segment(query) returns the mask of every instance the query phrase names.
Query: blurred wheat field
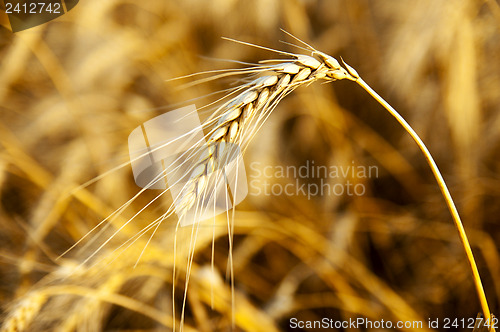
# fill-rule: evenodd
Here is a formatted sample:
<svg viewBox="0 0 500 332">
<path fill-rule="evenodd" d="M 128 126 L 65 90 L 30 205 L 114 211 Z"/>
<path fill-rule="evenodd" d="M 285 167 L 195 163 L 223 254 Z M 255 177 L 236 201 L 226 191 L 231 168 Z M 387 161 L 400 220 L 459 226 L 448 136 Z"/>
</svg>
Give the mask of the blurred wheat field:
<svg viewBox="0 0 500 332">
<path fill-rule="evenodd" d="M 500 293 L 499 219 L 500 211 L 500 9 L 498 2 L 465 0 L 379 1 L 357 0 L 268 0 L 106 1 L 86 0 L 62 17 L 41 26 L 13 34 L 2 12 L 0 36 L 0 275 L 1 320 L 6 331 L 171 331 L 181 316 L 172 317 L 172 284 L 176 285 L 175 306 L 181 307 L 191 229 L 180 229 L 176 256 L 173 251 L 175 220 L 164 221 L 135 267 L 150 232 L 127 248 L 118 247 L 163 213 L 171 198 L 162 198 L 145 214 L 123 229 L 119 236 L 88 264 L 80 265 L 99 246 L 92 241 L 56 259 L 94 227 L 138 192 L 130 167 L 123 168 L 82 189 L 73 189 L 129 160 L 127 138 L 132 130 L 147 120 L 199 98 L 232 86 L 229 78 L 181 89 L 179 82 L 166 80 L 192 73 L 240 66 L 220 58 L 254 63 L 277 55 L 221 39 L 227 37 L 292 52 L 298 49 L 283 43 L 282 27 L 325 53 L 345 59 L 410 122 L 433 153 L 460 211 L 474 251 L 492 312 L 499 315 Z M 302 87 L 283 100 L 252 142 L 244 158 L 250 180 L 266 180 L 269 186 L 307 185 L 319 180 L 314 178 L 271 177 L 260 179 L 252 164 L 272 168 L 311 165 L 356 165 L 378 167 L 378 177 L 329 179 L 331 185 L 349 180 L 366 188 L 364 195 L 267 195 L 250 185 L 250 195 L 235 209 L 234 294 L 228 279 L 228 238 L 223 215 L 215 228 L 215 271 L 211 269 L 213 229 L 203 227 L 198 234 L 185 315 L 185 331 L 231 331 L 233 299 L 236 331 L 313 331 L 290 327 L 290 320 L 320 320 L 325 317 L 339 321 L 364 317 L 371 320 L 422 321 L 426 330 L 428 319 L 474 318 L 480 310 L 469 268 L 446 205 L 418 148 L 392 118 L 356 84 L 344 81 Z M 157 194 L 146 192 L 100 235 L 101 243 Z M 180 272 L 178 280 L 171 280 L 174 262 Z M 211 98 L 193 101 L 200 107 Z"/>
</svg>

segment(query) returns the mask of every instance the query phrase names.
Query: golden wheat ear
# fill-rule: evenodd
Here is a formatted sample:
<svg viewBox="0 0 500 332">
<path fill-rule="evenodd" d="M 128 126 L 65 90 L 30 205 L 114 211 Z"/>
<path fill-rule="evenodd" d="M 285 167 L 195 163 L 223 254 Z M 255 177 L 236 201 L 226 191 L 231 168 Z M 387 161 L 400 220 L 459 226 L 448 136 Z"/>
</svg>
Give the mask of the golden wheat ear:
<svg viewBox="0 0 500 332">
<path fill-rule="evenodd" d="M 277 53 L 289 58 L 260 61 L 258 66 L 232 72 L 223 72 L 223 76 L 242 74 L 261 75 L 256 78 L 250 78 L 246 84 L 242 85 L 237 94 L 215 111 L 216 117 L 211 118 L 213 126 L 206 138 L 209 144 L 234 144 L 240 146 L 243 152 L 247 145 L 280 101 L 299 86 L 306 86 L 318 80 L 332 81 L 346 79 L 356 82 L 390 113 L 403 127 L 410 135 L 417 144 L 427 161 L 434 175 L 453 218 L 472 271 L 474 282 L 484 316 L 492 319 L 478 270 L 466 233 L 454 202 L 443 178 L 431 154 L 421 139 L 404 118 L 381 97 L 362 79 L 355 69 L 348 65 L 341 59 L 342 65 L 334 58 L 318 50 L 287 32 L 282 31 L 303 45 L 294 47 L 307 51 L 308 55 L 290 53 L 227 38 L 226 39 L 243 45 L 255 47 Z M 219 149 L 211 149 L 207 155 L 197 161 L 193 166 L 188 184 L 178 197 L 182 209 L 186 211 L 199 205 L 200 195 L 204 193 L 206 181 L 202 181 L 220 162 L 221 158 Z M 211 78 L 199 80 L 200 83 L 221 77 L 221 75 L 216 75 Z M 494 331 L 494 327 L 489 330 Z"/>
<path fill-rule="evenodd" d="M 424 156 L 435 178 L 445 200 L 459 234 L 460 239 L 464 249 L 469 264 L 471 269 L 476 290 L 484 315 L 484 317 L 488 317 L 487 322 L 492 322 L 494 318 L 490 311 L 479 273 L 471 247 L 465 230 L 459 214 L 448 188 L 440 171 L 430 152 L 422 140 L 418 135 L 403 117 L 387 102 L 364 81 L 357 72 L 357 71 L 342 60 L 342 62 L 346 69 L 349 75 L 348 79 L 357 83 L 367 92 L 394 117 L 417 144 Z M 494 327 L 490 326 L 488 331 L 495 331 Z"/>
</svg>

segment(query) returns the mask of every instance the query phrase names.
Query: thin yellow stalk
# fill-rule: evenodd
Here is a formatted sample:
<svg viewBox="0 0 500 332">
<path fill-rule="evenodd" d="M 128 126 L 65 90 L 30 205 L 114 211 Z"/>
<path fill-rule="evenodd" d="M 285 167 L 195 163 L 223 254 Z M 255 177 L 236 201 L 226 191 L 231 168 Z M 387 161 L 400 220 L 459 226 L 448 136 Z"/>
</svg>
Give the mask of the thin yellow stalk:
<svg viewBox="0 0 500 332">
<path fill-rule="evenodd" d="M 417 144 L 424 155 L 434 175 L 447 204 L 457 229 L 469 263 L 472 271 L 474 282 L 481 306 L 485 317 L 487 317 L 491 324 L 491 316 L 488 304 L 481 280 L 472 250 L 460 217 L 450 193 L 438 167 L 429 151 L 421 139 L 417 134 L 402 116 L 367 84 L 358 74 L 347 65 L 348 71 L 355 77 L 354 81 L 358 84 L 381 104 L 402 126 L 410 135 Z M 496 331 L 493 327 L 489 331 Z"/>
</svg>

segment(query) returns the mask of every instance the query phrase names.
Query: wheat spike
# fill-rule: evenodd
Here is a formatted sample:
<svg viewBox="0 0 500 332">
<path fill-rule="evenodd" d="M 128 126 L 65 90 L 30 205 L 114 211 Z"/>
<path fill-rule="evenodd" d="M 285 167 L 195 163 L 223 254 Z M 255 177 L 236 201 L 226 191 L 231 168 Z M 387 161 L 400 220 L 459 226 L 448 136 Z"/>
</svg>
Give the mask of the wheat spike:
<svg viewBox="0 0 500 332">
<path fill-rule="evenodd" d="M 321 79 L 328 81 L 334 81 L 344 79 L 356 80 L 356 78 L 334 58 L 310 47 L 311 55 L 285 53 L 294 57 L 288 60 L 275 60 L 281 63 L 274 65 L 268 65 L 269 61 L 259 65 L 251 71 L 245 71 L 245 73 L 260 74 L 264 75 L 254 79 L 242 87 L 243 91 L 231 99 L 214 112 L 215 124 L 206 136 L 209 147 L 204 155 L 198 159 L 191 168 L 191 174 L 178 199 L 178 207 L 181 215 L 197 205 L 205 191 L 207 182 L 203 179 L 212 171 L 231 156 L 231 152 L 223 151 L 226 144 L 233 144 L 244 149 L 255 133 L 276 106 L 281 99 L 300 86 L 310 84 Z"/>
<path fill-rule="evenodd" d="M 23 298 L 11 312 L 5 321 L 0 330 L 2 332 L 19 332 L 28 331 L 31 323 L 35 317 L 47 300 L 47 295 L 36 292 L 30 294 Z"/>
<path fill-rule="evenodd" d="M 189 177 L 179 195 L 174 198 L 174 204 L 180 217 L 177 227 L 183 216 L 188 214 L 189 209 L 194 209 L 194 218 L 196 218 L 205 201 L 215 195 L 215 189 L 209 188 L 207 179 L 215 170 L 225 166 L 239 151 L 244 152 L 250 141 L 281 100 L 287 95 L 300 86 L 308 85 L 319 80 L 325 80 L 331 82 L 343 79 L 356 80 L 347 67 L 342 67 L 336 59 L 311 47 L 301 41 L 307 48 L 309 55 L 291 53 L 273 50 L 264 47 L 238 41 L 234 41 L 239 43 L 269 50 L 288 56 L 288 59 L 264 61 L 250 68 L 225 72 L 206 79 L 201 79 L 194 83 L 206 82 L 212 79 L 234 75 L 244 74 L 249 76 L 246 82 L 236 89 L 237 94 L 218 107 L 204 124 L 205 128 L 210 127 L 205 137 L 208 147 L 193 147 L 194 150 L 202 148 L 201 156 L 194 156 L 196 151 L 188 154 L 193 161 L 189 168 Z M 183 304 L 181 314 L 181 330 L 182 332 L 187 288 L 194 251 L 194 245 L 198 227 L 190 246 Z M 231 287 L 234 287 L 232 264 L 232 229 L 228 219 L 229 251 L 229 260 Z M 216 186 L 222 179 L 215 178 Z M 175 280 L 175 264 L 172 278 Z M 193 225 L 197 225 L 199 220 L 194 220 Z M 234 307 L 233 309 L 233 326 L 234 322 Z M 175 306 L 173 309 L 175 317 Z"/>
<path fill-rule="evenodd" d="M 215 115 L 221 114 L 213 129 L 208 135 L 208 140 L 211 144 L 228 142 L 244 148 L 281 99 L 298 87 L 309 84 L 321 79 L 332 81 L 346 79 L 356 82 L 386 109 L 403 127 L 417 144 L 425 157 L 435 177 L 450 211 L 464 248 L 473 276 L 474 281 L 483 312 L 486 317 L 491 317 L 488 304 L 473 254 L 459 215 L 445 182 L 434 160 L 424 143 L 403 117 L 384 100 L 360 77 L 356 70 L 342 61 L 343 66 L 334 58 L 313 48 L 309 45 L 299 40 L 311 54 L 303 55 L 275 51 L 293 57 L 290 61 L 280 60 L 269 60 L 262 63 L 260 67 L 242 72 L 247 73 L 269 73 L 251 81 L 242 87 L 243 91 L 218 109 Z M 188 182 L 179 196 L 182 203 L 182 214 L 191 208 L 200 204 L 204 187 L 194 185 L 211 171 L 210 164 L 213 170 L 220 162 L 224 163 L 228 157 L 218 148 L 210 151 L 209 157 L 198 160 Z M 228 229 L 230 241 L 230 263 L 231 261 L 231 230 Z M 253 46 L 264 49 L 270 49 L 243 42 L 239 43 Z M 277 61 L 278 65 L 266 65 Z"/>
</svg>

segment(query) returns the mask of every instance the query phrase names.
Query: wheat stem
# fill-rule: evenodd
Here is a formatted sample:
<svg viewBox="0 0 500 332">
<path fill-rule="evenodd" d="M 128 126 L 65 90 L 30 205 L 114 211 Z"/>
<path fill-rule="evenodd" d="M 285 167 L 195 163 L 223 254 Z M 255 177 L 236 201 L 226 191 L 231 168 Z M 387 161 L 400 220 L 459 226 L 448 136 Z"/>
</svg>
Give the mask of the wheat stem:
<svg viewBox="0 0 500 332">
<path fill-rule="evenodd" d="M 416 143 L 424 155 L 434 175 L 447 204 L 457 229 L 469 263 L 472 271 L 474 282 L 481 306 L 485 317 L 492 318 L 477 266 L 474 257 L 470 244 L 457 209 L 440 171 L 431 154 L 421 139 L 418 135 L 401 115 L 376 92 L 362 79 L 356 73 L 354 81 L 360 85 L 365 90 L 393 116 L 397 120 Z M 496 331 L 492 326 L 490 331 Z"/>
</svg>

